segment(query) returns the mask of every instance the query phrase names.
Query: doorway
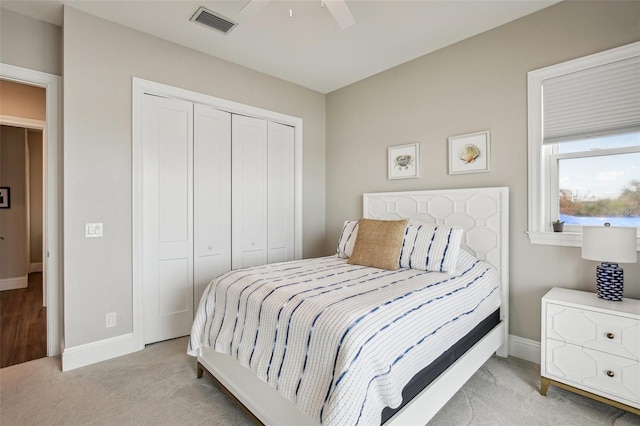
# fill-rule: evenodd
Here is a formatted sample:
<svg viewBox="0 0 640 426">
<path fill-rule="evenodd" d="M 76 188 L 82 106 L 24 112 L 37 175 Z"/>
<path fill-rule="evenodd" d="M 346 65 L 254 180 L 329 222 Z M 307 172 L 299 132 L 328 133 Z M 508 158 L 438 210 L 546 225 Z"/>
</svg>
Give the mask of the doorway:
<svg viewBox="0 0 640 426">
<path fill-rule="evenodd" d="M 4 94 L 0 116 L 0 124 L 41 132 L 42 147 L 41 152 L 42 177 L 41 181 L 42 191 L 41 223 L 42 255 L 41 262 L 29 262 L 29 278 L 32 278 L 34 291 L 24 299 L 37 299 L 36 294 L 41 294 L 41 300 L 35 304 L 45 305 L 46 309 L 40 310 L 39 315 L 44 317 L 46 333 L 34 333 L 39 335 L 46 334 L 46 356 L 55 356 L 60 355 L 63 343 L 62 334 L 62 307 L 61 268 L 62 264 L 61 219 L 61 171 L 59 166 L 60 158 L 60 104 L 61 78 L 54 75 L 0 63 L 0 83 L 17 83 L 31 89 L 36 88 L 44 90 L 45 95 L 44 116 L 42 120 L 20 112 L 20 108 L 24 108 L 25 104 L 17 105 L 18 109 L 6 109 L 12 103 L 6 102 Z M 26 289 L 32 284 L 27 282 Z"/>
<path fill-rule="evenodd" d="M 0 335 L 1 338 L 0 368 L 47 356 L 46 311 L 43 283 L 43 208 L 44 204 L 43 181 L 43 132 L 46 115 L 45 89 L 4 80 L 0 80 L 1 110 L 4 116 L 28 118 L 32 120 L 30 128 L 0 124 L 0 186 L 2 190 L 0 208 Z"/>
</svg>

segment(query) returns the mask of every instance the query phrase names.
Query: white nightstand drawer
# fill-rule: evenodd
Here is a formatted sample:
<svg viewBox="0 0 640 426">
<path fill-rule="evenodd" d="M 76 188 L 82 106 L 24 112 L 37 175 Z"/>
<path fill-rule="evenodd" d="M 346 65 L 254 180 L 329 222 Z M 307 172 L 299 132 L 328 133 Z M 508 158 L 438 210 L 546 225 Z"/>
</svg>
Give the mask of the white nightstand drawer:
<svg viewBox="0 0 640 426">
<path fill-rule="evenodd" d="M 557 304 L 549 302 L 546 308 L 546 337 L 565 342 L 638 361 L 640 357 L 640 320 L 611 314 L 598 312 Z"/>
<path fill-rule="evenodd" d="M 555 287 L 542 298 L 541 337 L 541 382 L 540 393 L 546 396 L 549 386 L 553 385 L 640 415 L 640 300 L 626 298 L 618 302 L 607 301 L 599 298 L 594 293 Z"/>
<path fill-rule="evenodd" d="M 555 340 L 547 339 L 545 343 L 545 356 L 546 360 L 544 376 L 570 384 L 582 389 L 637 407 L 640 402 L 640 367 L 639 362 L 630 359 L 608 354 Z"/>
</svg>

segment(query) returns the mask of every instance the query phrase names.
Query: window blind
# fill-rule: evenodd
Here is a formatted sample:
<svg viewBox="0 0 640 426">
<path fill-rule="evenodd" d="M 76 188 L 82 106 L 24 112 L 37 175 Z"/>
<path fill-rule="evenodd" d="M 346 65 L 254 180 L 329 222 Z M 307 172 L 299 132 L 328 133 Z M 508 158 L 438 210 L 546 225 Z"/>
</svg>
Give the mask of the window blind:
<svg viewBox="0 0 640 426">
<path fill-rule="evenodd" d="M 627 59 L 560 76 L 547 79 L 542 82 L 543 114 L 543 144 L 550 144 L 603 135 L 625 133 L 640 130 L 640 55 Z"/>
</svg>

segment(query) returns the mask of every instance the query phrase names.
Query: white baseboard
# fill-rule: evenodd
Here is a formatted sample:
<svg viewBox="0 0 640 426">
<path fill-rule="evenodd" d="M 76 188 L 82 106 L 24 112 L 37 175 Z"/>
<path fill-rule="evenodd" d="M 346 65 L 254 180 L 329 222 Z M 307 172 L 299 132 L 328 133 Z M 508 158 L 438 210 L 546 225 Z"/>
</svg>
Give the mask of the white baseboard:
<svg viewBox="0 0 640 426">
<path fill-rule="evenodd" d="M 526 360 L 540 365 L 541 359 L 541 346 L 540 342 L 513 335 L 509 335 L 509 355 Z"/>
<path fill-rule="evenodd" d="M 133 333 L 127 334 L 104 340 L 87 344 L 64 349 L 62 356 L 62 370 L 67 371 L 128 354 L 137 351 L 134 344 Z M 541 346 L 539 342 L 513 335 L 509 335 L 509 355 L 515 357 L 520 358 L 533 363 L 540 364 L 540 352 Z"/>
<path fill-rule="evenodd" d="M 40 272 L 44 271 L 43 270 L 43 264 L 42 262 L 38 262 L 36 263 L 32 263 L 30 264 L 29 273 Z"/>
<path fill-rule="evenodd" d="M 89 365 L 135 352 L 133 334 L 127 334 L 87 344 L 64 349 L 62 356 L 62 370 L 67 371 Z"/>
<path fill-rule="evenodd" d="M 21 277 L 16 277 L 6 278 L 0 279 L 0 291 L 11 290 L 23 288 L 28 288 L 28 276 L 23 276 Z"/>
</svg>

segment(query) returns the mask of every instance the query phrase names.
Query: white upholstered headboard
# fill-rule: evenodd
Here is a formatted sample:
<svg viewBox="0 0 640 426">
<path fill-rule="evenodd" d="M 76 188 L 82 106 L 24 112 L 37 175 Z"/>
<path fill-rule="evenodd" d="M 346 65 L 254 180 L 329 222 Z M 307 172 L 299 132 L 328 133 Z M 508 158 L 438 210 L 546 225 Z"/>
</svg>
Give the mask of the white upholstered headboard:
<svg viewBox="0 0 640 426">
<path fill-rule="evenodd" d="M 363 217 L 367 218 L 392 220 L 405 219 L 439 225 L 459 226 L 464 229 L 462 246 L 479 259 L 485 260 L 494 266 L 499 272 L 501 280 L 503 308 L 500 313 L 504 320 L 508 319 L 509 259 L 509 207 L 507 187 L 493 187 L 489 188 L 471 188 L 444 190 L 432 190 L 378 193 L 363 193 Z"/>
</svg>

